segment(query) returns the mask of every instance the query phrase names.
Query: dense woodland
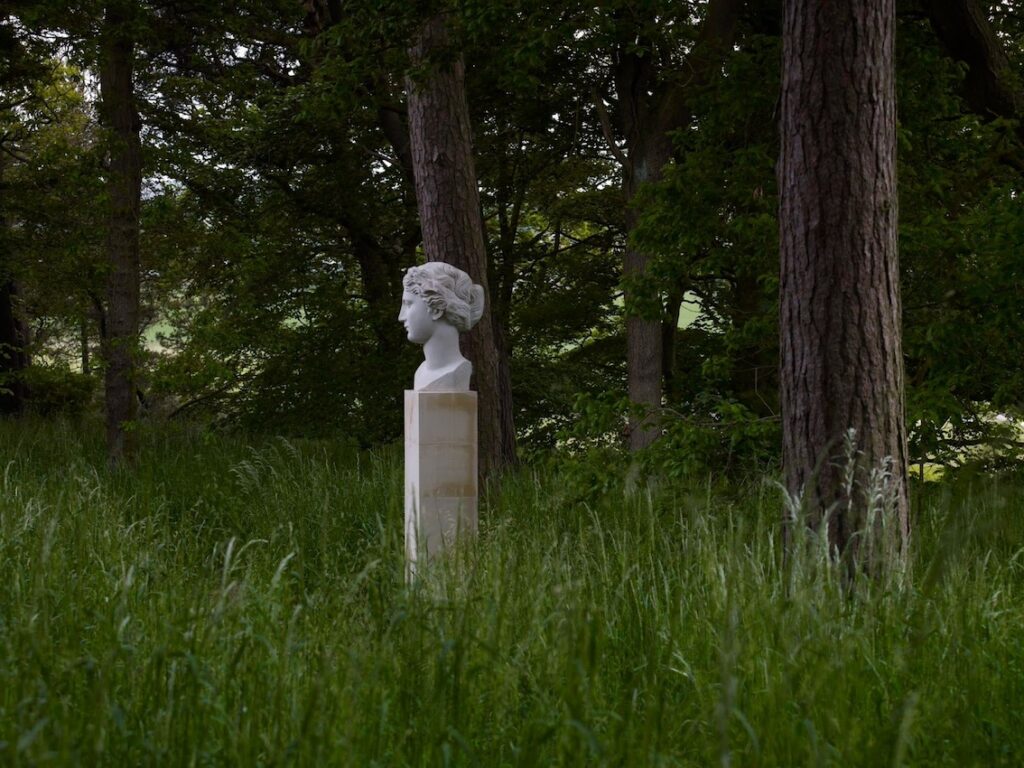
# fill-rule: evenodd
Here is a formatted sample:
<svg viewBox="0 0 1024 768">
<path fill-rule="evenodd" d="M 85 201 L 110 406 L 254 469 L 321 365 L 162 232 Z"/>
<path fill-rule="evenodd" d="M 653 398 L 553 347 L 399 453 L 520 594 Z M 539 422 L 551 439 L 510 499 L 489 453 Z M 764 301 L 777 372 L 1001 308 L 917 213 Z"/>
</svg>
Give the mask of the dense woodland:
<svg viewBox="0 0 1024 768">
<path fill-rule="evenodd" d="M 778 466 L 784 445 L 806 465 L 790 482 L 803 484 L 824 445 L 784 428 L 780 344 L 807 349 L 796 328 L 780 327 L 780 285 L 815 290 L 807 263 L 787 256 L 788 222 L 830 217 L 850 205 L 840 192 L 843 162 L 819 162 L 816 179 L 797 202 L 779 200 L 780 158 L 814 144 L 801 133 L 800 93 L 785 95 L 784 78 L 813 64 L 783 53 L 784 10 L 773 2 L 462 3 L 450 6 L 326 0 L 64 3 L 13 0 L 0 20 L 0 235 L 2 410 L 9 415 L 106 413 L 110 458 L 131 461 L 134 433 L 162 420 L 195 420 L 217 428 L 338 439 L 368 448 L 400 436 L 400 396 L 418 359 L 396 320 L 402 270 L 426 258 L 455 262 L 487 286 L 490 311 L 466 341 L 482 399 L 482 463 L 487 471 L 555 453 L 600 455 L 596 462 L 670 475 L 709 471 L 725 475 Z M 850 384 L 893 397 L 896 442 L 868 450 L 873 461 L 887 454 L 925 478 L 941 468 L 1013 466 L 1019 457 L 1024 368 L 1024 209 L 1019 200 L 1024 159 L 1024 11 L 1016 1 L 897 2 L 888 41 L 895 35 L 895 105 L 891 211 L 893 310 L 882 329 L 854 312 L 841 322 L 896 341 L 888 378 Z M 825 308 L 883 278 L 853 268 L 836 296 L 815 299 Z M 873 125 L 836 115 L 866 152 L 880 141 Z M 857 252 L 858 238 L 845 231 L 808 247 L 830 253 L 836 241 Z M 452 178 L 427 179 L 416 169 L 451 157 Z M 825 72 L 824 94 L 845 87 L 841 63 Z M 866 368 L 822 361 L 844 379 Z M 436 181 L 441 206 L 424 205 L 425 190 Z M 824 400 L 850 399 L 839 384 Z M 815 34 L 789 18 L 792 34 Z"/>
<path fill-rule="evenodd" d="M 0 765 L 704 766 L 1022 766 L 1024 758 L 1024 204 L 1024 2 L 1020 0 L 610 0 L 606 2 L 322 0 L 0 0 Z M 405 581 L 401 395 L 423 356 L 398 323 L 404 269 L 434 259 L 456 264 L 487 290 L 487 312 L 463 340 L 480 406 L 480 531 Z"/>
</svg>

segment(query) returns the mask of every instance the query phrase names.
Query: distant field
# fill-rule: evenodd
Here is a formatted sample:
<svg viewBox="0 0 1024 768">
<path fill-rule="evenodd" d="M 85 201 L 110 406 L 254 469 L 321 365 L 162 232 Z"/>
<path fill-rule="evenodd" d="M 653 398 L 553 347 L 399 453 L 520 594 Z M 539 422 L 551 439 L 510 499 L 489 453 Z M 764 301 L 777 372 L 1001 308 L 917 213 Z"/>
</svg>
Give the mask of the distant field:
<svg viewBox="0 0 1024 768">
<path fill-rule="evenodd" d="M 143 460 L 133 473 L 112 474 L 105 468 L 99 430 L 59 424 L 0 424 L 0 760 L 8 765 L 302 765 L 1015 766 L 1024 764 L 1024 506 L 1018 486 L 992 481 L 961 488 L 932 482 L 916 499 L 915 559 L 910 570 L 844 589 L 835 569 L 811 552 L 783 562 L 776 541 L 781 499 L 768 481 L 737 487 L 681 484 L 587 500 L 572 497 L 570 477 L 526 468 L 491 489 L 483 509 L 480 541 L 409 591 L 402 582 L 402 483 L 397 451 L 361 455 L 328 442 L 248 441 L 183 429 L 142 429 Z"/>
<path fill-rule="evenodd" d="M 155 352 L 163 352 L 165 349 L 158 337 L 170 335 L 175 328 L 170 323 L 164 322 L 159 322 L 147 327 L 143 333 L 143 342 L 147 350 Z"/>
</svg>

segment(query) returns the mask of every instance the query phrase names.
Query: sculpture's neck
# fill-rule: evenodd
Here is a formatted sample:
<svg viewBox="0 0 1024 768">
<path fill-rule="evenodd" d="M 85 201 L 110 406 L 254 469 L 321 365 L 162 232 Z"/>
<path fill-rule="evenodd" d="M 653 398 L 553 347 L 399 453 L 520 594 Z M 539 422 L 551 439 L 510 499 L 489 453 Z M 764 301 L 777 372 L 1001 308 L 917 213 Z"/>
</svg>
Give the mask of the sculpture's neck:
<svg viewBox="0 0 1024 768">
<path fill-rule="evenodd" d="M 434 370 L 442 369 L 454 365 L 463 359 L 459 347 L 459 332 L 455 327 L 446 323 L 442 323 L 437 325 L 432 336 L 424 345 L 424 355 L 427 368 Z"/>
</svg>

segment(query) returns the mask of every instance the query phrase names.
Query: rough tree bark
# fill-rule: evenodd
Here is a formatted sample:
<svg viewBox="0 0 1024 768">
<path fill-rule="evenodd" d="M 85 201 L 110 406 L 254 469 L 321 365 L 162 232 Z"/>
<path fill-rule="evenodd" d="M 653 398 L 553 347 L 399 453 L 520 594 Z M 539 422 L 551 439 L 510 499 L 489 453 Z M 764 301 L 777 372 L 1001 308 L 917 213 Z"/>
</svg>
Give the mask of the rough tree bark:
<svg viewBox="0 0 1024 768">
<path fill-rule="evenodd" d="M 417 200 L 426 259 L 445 261 L 462 269 L 485 288 L 487 305 L 479 324 L 463 338 L 464 353 L 473 362 L 475 383 L 480 399 L 480 473 L 491 473 L 515 461 L 515 438 L 508 368 L 501 363 L 493 320 L 482 219 L 472 149 L 472 134 L 464 81 L 464 65 L 461 57 L 451 50 L 445 16 L 435 14 L 418 29 L 409 51 L 412 69 L 406 81 L 412 156 L 414 165 Z"/>
<path fill-rule="evenodd" d="M 894 49 L 895 0 L 788 0 L 784 6 L 781 153 L 779 165 L 781 272 L 780 304 L 781 390 L 784 470 L 790 492 L 803 492 L 808 525 L 820 528 L 826 520 L 830 549 L 857 564 L 866 555 L 855 532 L 866 524 L 868 470 L 891 458 L 891 475 L 886 485 L 893 516 L 884 522 L 899 552 L 906 553 L 910 535 L 897 233 L 895 98 L 893 57 Z M 843 439 L 852 428 L 859 452 L 857 484 L 850 493 L 844 483 Z"/>
<path fill-rule="evenodd" d="M 702 29 L 687 60 L 686 77 L 668 78 L 658 71 L 648 46 L 637 45 L 639 31 L 630 25 L 622 28 L 613 70 L 618 106 L 617 113 L 619 129 L 625 139 L 625 153 L 615 150 L 623 166 L 623 190 L 626 206 L 626 237 L 634 231 L 640 215 L 633 203 L 638 192 L 646 184 L 660 180 L 663 168 L 673 157 L 671 133 L 685 126 L 692 119 L 688 99 L 692 89 L 704 86 L 721 63 L 733 40 L 742 0 L 710 0 Z M 662 318 L 631 314 L 626 320 L 628 391 L 630 400 L 648 412 L 649 418 L 634 421 L 630 427 L 630 448 L 636 451 L 651 444 L 658 436 L 656 414 L 661 405 L 664 345 Z M 624 258 L 624 274 L 627 284 L 641 278 L 647 271 L 650 255 L 627 243 Z M 627 291 L 627 305 L 632 298 L 631 291 Z"/>
<path fill-rule="evenodd" d="M 134 82 L 134 41 L 129 30 L 131 3 L 120 2 L 107 5 L 101 42 L 100 81 L 100 118 L 109 139 L 107 188 L 108 208 L 106 302 L 106 323 L 101 345 L 105 364 L 106 435 L 109 461 L 116 465 L 131 459 L 136 451 L 131 427 L 137 416 L 135 361 L 139 335 L 140 270 L 139 238 L 140 226 L 141 170 L 140 119 L 135 105 Z"/>
</svg>

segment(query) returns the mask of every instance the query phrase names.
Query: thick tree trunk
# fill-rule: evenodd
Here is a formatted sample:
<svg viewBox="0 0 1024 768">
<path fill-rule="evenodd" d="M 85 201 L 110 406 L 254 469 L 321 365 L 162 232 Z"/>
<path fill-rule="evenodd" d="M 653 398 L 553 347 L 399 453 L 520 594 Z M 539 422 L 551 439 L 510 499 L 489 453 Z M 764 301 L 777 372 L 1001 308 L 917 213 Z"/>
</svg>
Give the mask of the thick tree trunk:
<svg viewBox="0 0 1024 768">
<path fill-rule="evenodd" d="M 0 275 L 0 415 L 19 415 L 25 410 L 28 394 L 27 387 L 22 376 L 23 372 L 31 364 L 28 349 L 28 328 L 20 312 L 18 297 L 20 292 L 16 281 L 12 278 Z"/>
<path fill-rule="evenodd" d="M 125 3 L 106 7 L 100 64 L 101 122 L 109 134 L 108 203 L 106 319 L 102 349 L 105 361 L 105 395 L 108 456 L 113 465 L 133 458 L 135 448 L 131 429 L 137 413 L 135 360 L 139 334 L 140 268 L 139 247 L 141 180 L 140 120 L 135 107 L 133 73 L 134 43 L 128 28 L 129 12 Z"/>
<path fill-rule="evenodd" d="M 445 261 L 464 270 L 485 289 L 488 304 L 478 325 L 463 337 L 463 351 L 474 365 L 474 378 L 480 401 L 480 469 L 483 474 L 494 472 L 515 461 L 515 439 L 508 368 L 501 362 L 493 320 L 482 219 L 472 149 L 472 136 L 465 90 L 463 61 L 449 49 L 448 32 L 443 14 L 431 18 L 418 30 L 409 52 L 413 69 L 407 80 L 409 121 L 416 190 L 426 259 Z"/>
<path fill-rule="evenodd" d="M 855 563 L 870 555 L 860 544 L 873 538 L 854 535 L 869 524 L 864 515 L 870 504 L 869 470 L 891 460 L 890 475 L 885 484 L 891 517 L 874 519 L 874 533 L 883 528 L 897 552 L 905 553 L 910 538 L 897 235 L 895 96 L 893 67 L 895 0 L 787 0 L 784 11 L 781 155 L 779 166 L 781 271 L 780 305 L 781 393 L 784 468 L 789 491 L 803 492 L 808 524 L 826 528 L 831 549 Z M 850 488 L 844 475 L 844 437 L 853 429 L 857 451 L 855 486 Z"/>
</svg>

